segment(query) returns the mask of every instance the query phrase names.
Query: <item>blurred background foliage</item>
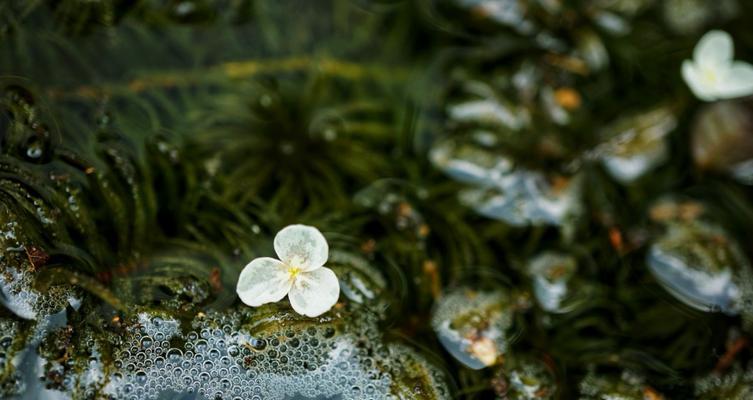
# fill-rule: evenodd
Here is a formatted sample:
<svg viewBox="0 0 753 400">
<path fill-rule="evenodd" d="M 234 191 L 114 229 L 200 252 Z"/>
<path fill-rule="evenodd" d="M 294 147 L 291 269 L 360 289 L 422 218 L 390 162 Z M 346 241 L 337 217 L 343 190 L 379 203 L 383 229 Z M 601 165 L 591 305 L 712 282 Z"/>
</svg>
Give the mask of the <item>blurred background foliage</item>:
<svg viewBox="0 0 753 400">
<path fill-rule="evenodd" d="M 651 217 L 651 206 L 670 195 L 703 203 L 704 215 L 727 230 L 748 258 L 753 251 L 753 190 L 725 174 L 699 166 L 692 154 L 691 132 L 700 107 L 680 78 L 680 66 L 704 31 L 720 27 L 733 35 L 737 59 L 753 60 L 753 3 L 745 1 L 639 0 L 440 1 L 356 0 L 344 1 L 10 0 L 0 3 L 0 67 L 2 83 L 0 169 L 0 222 L 18 224 L 27 254 L 6 251 L 3 263 L 20 265 L 33 247 L 45 261 L 31 264 L 36 289 L 71 283 L 101 316 L 92 326 L 139 309 L 169 310 L 188 318 L 203 310 L 223 310 L 238 303 L 234 289 L 238 273 L 250 258 L 270 254 L 271 237 L 285 225 L 298 222 L 318 226 L 333 247 L 369 260 L 386 277 L 383 329 L 432 353 L 452 377 L 458 398 L 515 398 L 498 384 L 515 357 L 492 368 L 471 371 L 443 350 L 430 324 L 432 308 L 443 293 L 459 287 L 508 291 L 517 300 L 509 353 L 546 361 L 558 388 L 554 398 L 577 398 L 582 380 L 594 375 L 620 377 L 625 370 L 641 376 L 648 394 L 660 393 L 669 398 L 692 398 L 696 379 L 730 367 L 719 364 L 735 340 L 748 334 L 740 317 L 694 309 L 669 294 L 645 266 L 649 244 L 661 234 L 663 226 Z M 535 184 L 559 194 L 562 185 L 581 185 L 571 218 L 515 224 L 507 217 L 491 218 L 457 195 L 469 186 L 430 155 L 445 141 L 481 143 L 482 152 L 468 160 L 504 156 L 535 176 Z M 528 262 L 543 251 L 559 251 L 575 258 L 580 299 L 564 313 L 549 313 L 533 300 Z M 604 144 L 625 131 L 649 129 L 664 125 L 667 158 L 646 175 L 625 183 L 601 163 L 614 150 Z M 745 366 L 752 352 L 743 346 L 729 362 Z M 521 194 L 521 202 L 536 202 L 537 191 Z M 751 103 L 742 102 L 747 117 L 750 121 Z"/>
</svg>

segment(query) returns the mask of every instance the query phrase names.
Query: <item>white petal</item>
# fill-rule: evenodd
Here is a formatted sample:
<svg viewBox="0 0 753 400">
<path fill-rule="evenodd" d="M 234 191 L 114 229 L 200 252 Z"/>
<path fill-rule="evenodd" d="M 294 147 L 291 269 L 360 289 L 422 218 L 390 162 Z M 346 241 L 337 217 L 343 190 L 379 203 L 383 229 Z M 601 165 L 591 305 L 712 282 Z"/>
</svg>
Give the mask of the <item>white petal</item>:
<svg viewBox="0 0 753 400">
<path fill-rule="evenodd" d="M 311 317 L 315 317 L 320 315 L 331 309 L 338 299 L 340 290 L 339 282 L 334 272 L 330 268 L 323 267 L 312 271 L 301 273 L 297 278 L 289 294 L 289 298 L 291 305 L 296 312 L 303 315 Z"/>
<path fill-rule="evenodd" d="M 748 96 L 753 94 L 753 65 L 739 61 L 735 61 L 726 73 L 719 85 L 717 89 L 718 93 L 718 97 L 725 98 L 732 98 Z"/>
<path fill-rule="evenodd" d="M 714 30 L 705 34 L 699 41 L 694 50 L 694 61 L 703 67 L 716 67 L 726 65 L 730 63 L 733 57 L 733 44 L 731 36 L 724 31 Z"/>
<path fill-rule="evenodd" d="M 328 245 L 324 237 L 319 230 L 313 227 L 304 225 L 290 225 L 278 232 L 274 240 L 274 249 L 281 260 L 286 264 L 292 267 L 301 269 L 303 271 L 309 271 L 321 267 L 327 261 L 328 255 Z"/>
<path fill-rule="evenodd" d="M 710 86 L 696 64 L 686 59 L 683 63 L 681 72 L 686 83 L 697 98 L 706 101 L 712 101 L 716 99 L 716 92 L 715 88 Z"/>
<path fill-rule="evenodd" d="M 255 307 L 272 302 L 276 302 L 282 299 L 289 292 L 292 285 L 292 280 L 288 271 L 288 267 L 281 262 L 275 259 L 267 257 L 253 259 L 242 271 L 239 277 L 236 290 L 240 298 L 245 304 Z"/>
</svg>

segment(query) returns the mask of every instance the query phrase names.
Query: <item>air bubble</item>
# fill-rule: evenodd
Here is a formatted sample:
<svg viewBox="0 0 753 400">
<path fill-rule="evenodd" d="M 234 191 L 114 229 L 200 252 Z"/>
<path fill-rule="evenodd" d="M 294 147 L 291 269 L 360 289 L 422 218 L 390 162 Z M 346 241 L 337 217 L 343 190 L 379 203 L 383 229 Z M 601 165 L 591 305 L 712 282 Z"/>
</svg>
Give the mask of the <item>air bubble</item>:
<svg viewBox="0 0 753 400">
<path fill-rule="evenodd" d="M 44 152 L 43 144 L 39 140 L 35 138 L 27 142 L 26 149 L 26 156 L 31 159 L 35 160 L 39 159 L 43 156 Z"/>
<path fill-rule="evenodd" d="M 263 339 L 252 339 L 249 343 L 253 348 L 260 351 L 265 349 L 267 345 L 267 342 Z"/>
<path fill-rule="evenodd" d="M 175 362 L 179 360 L 183 357 L 183 354 L 181 350 L 174 348 L 170 349 L 167 353 L 167 357 L 170 362 Z"/>
</svg>

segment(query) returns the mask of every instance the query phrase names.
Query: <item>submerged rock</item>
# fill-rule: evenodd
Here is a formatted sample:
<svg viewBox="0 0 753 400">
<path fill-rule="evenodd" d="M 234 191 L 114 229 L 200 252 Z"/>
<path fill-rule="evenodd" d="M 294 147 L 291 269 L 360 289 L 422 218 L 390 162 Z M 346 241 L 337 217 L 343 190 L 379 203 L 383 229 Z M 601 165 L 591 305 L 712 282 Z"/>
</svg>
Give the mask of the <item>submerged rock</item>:
<svg viewBox="0 0 753 400">
<path fill-rule="evenodd" d="M 665 137 L 677 126 L 677 119 L 669 109 L 662 107 L 637 115 L 618 120 L 605 130 L 605 134 L 609 139 L 596 150 L 598 156 L 611 176 L 622 183 L 631 183 L 666 160 L 668 153 L 668 148 Z"/>
<path fill-rule="evenodd" d="M 693 158 L 696 165 L 701 168 L 729 174 L 742 183 L 753 185 L 753 118 L 749 107 L 740 102 L 732 101 L 725 101 L 709 104 L 700 110 L 693 125 L 691 141 Z"/>
<path fill-rule="evenodd" d="M 440 299 L 432 315 L 431 324 L 441 344 L 455 359 L 471 369 L 481 369 L 496 364 L 507 350 L 511 338 L 510 329 L 512 325 L 514 309 L 510 296 L 501 290 L 493 291 L 476 291 L 469 288 L 460 288 L 452 291 Z"/>
<path fill-rule="evenodd" d="M 704 311 L 720 311 L 732 315 L 740 313 L 742 293 L 740 285 L 741 273 L 750 268 L 749 264 L 736 241 L 720 228 L 706 222 L 695 220 L 669 222 L 666 232 L 652 244 L 648 251 L 647 260 L 649 268 L 660 284 L 679 300 L 691 307 Z"/>
<path fill-rule="evenodd" d="M 445 17 L 455 22 L 462 20 L 466 20 L 473 23 L 466 26 L 490 29 L 505 27 L 512 29 L 522 34 L 529 34 L 533 32 L 535 27 L 534 23 L 527 14 L 528 5 L 524 1 L 518 0 L 433 0 L 437 8 L 443 11 Z"/>
<path fill-rule="evenodd" d="M 462 85 L 466 98 L 447 106 L 446 112 L 451 122 L 460 125 L 469 125 L 477 127 L 486 127 L 514 131 L 518 131 L 530 125 L 531 117 L 528 109 L 498 94 L 494 87 L 487 83 L 479 81 L 469 81 Z"/>
<path fill-rule="evenodd" d="M 384 296 L 386 292 L 387 283 L 382 273 L 359 254 L 345 251 L 331 250 L 329 257 L 328 266 L 334 270 L 337 274 L 343 295 L 351 301 L 360 304 L 366 304 L 373 310 L 386 307 L 386 300 Z"/>
<path fill-rule="evenodd" d="M 497 395 L 504 399 L 513 400 L 540 400 L 555 399 L 558 391 L 555 374 L 550 365 L 540 359 L 529 356 L 514 356 L 506 358 L 502 368 L 500 368 L 499 374 L 493 379 L 492 384 Z"/>
<path fill-rule="evenodd" d="M 717 399 L 734 400 L 743 400 L 753 398 L 753 366 L 750 366 L 747 370 L 737 367 L 723 375 L 714 373 L 697 381 L 695 387 L 695 394 L 697 399 L 704 400 L 713 400 Z"/>
<path fill-rule="evenodd" d="M 491 150 L 469 144 L 460 144 L 453 141 L 443 141 L 433 148 L 430 157 L 435 166 L 454 179 L 475 186 L 460 192 L 460 200 L 484 216 L 504 221 L 512 226 L 543 225 L 552 225 L 559 226 L 576 217 L 581 212 L 580 195 L 580 177 L 547 176 L 537 171 L 518 166 L 509 158 L 501 154 L 495 154 Z"/>
<path fill-rule="evenodd" d="M 718 23 L 731 18 L 736 14 L 736 10 L 738 6 L 736 0 L 722 0 L 715 2 L 709 2 L 702 0 L 667 0 L 660 3 L 662 5 L 664 17 L 669 27 L 676 32 L 682 34 L 690 34 L 698 32 L 712 22 Z"/>
<path fill-rule="evenodd" d="M 541 308 L 548 312 L 563 313 L 569 311 L 576 305 L 572 302 L 574 294 L 573 280 L 577 272 L 577 262 L 575 258 L 567 254 L 552 252 L 545 252 L 530 260 L 527 271 L 533 280 L 533 293 Z"/>
<path fill-rule="evenodd" d="M 70 287 L 57 286 L 43 293 L 34 288 L 35 274 L 47 256 L 42 250 L 30 245 L 24 231 L 10 211 L 3 208 L 0 211 L 0 271 L 0 304 L 19 317 L 29 320 L 36 320 L 60 311 L 68 304 L 76 301 L 73 297 L 73 292 Z"/>
<path fill-rule="evenodd" d="M 663 396 L 645 383 L 643 377 L 628 371 L 624 371 L 620 376 L 612 375 L 597 375 L 591 371 L 581 382 L 580 386 L 581 400 L 602 400 L 606 399 L 623 400 L 662 400 Z"/>
<path fill-rule="evenodd" d="M 583 59 L 591 71 L 599 71 L 605 68 L 609 62 L 609 55 L 602 39 L 593 31 L 589 29 L 583 29 L 578 33 L 577 42 L 577 54 Z"/>
</svg>

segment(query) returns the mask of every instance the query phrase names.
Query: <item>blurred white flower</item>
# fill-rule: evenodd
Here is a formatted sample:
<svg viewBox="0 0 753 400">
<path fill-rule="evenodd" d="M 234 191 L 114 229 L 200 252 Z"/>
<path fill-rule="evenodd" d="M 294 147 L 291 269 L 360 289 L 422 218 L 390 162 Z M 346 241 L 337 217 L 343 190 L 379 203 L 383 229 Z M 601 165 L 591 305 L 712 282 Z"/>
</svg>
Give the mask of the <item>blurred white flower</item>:
<svg viewBox="0 0 753 400">
<path fill-rule="evenodd" d="M 682 66 L 682 75 L 685 81 L 695 95 L 701 100 L 710 101 L 748 96 L 753 94 L 753 65 L 745 62 L 733 60 L 733 45 L 731 36 L 724 31 L 714 30 L 705 34 L 700 40 L 694 49 L 693 60 L 685 60 Z"/>
<path fill-rule="evenodd" d="M 297 313 L 310 317 L 316 317 L 328 311 L 338 300 L 340 289 L 338 279 L 332 270 L 323 266 L 328 259 L 328 244 L 319 230 L 311 226 L 299 225 L 290 225 L 278 232 L 274 240 L 274 248 L 280 260 L 268 257 L 256 258 L 247 265 L 240 274 L 236 290 L 241 300 L 249 306 L 257 307 L 267 303 L 276 302 L 288 295 L 292 307 Z"/>
</svg>

